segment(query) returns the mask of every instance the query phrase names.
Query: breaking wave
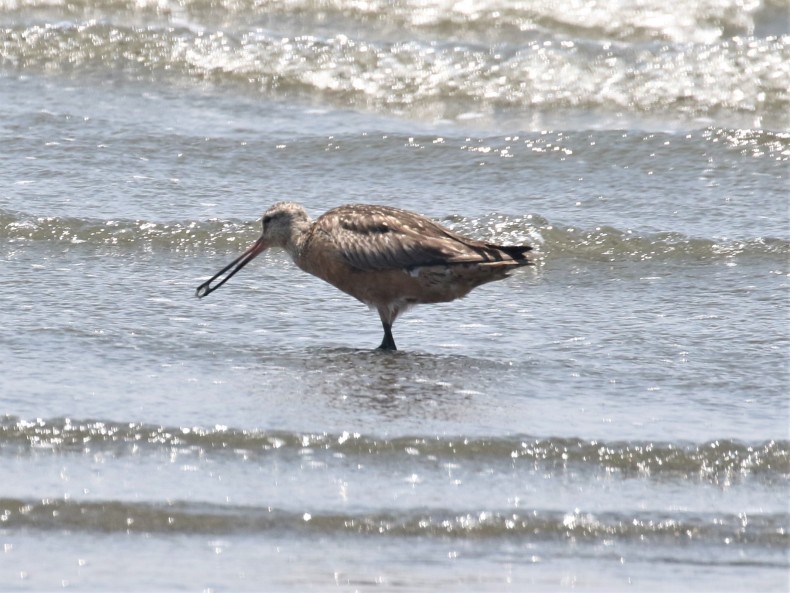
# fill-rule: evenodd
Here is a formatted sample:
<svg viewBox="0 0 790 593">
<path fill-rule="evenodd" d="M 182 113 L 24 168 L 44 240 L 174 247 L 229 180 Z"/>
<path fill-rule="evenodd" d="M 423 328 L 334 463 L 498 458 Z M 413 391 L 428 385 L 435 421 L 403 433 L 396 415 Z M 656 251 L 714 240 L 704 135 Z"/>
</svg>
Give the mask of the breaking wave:
<svg viewBox="0 0 790 593">
<path fill-rule="evenodd" d="M 500 0 L 477 3 L 421 2 L 325 2 L 317 0 L 224 2 L 186 2 L 115 2 L 105 6 L 88 2 L 10 2 L 0 7 L 8 22 L 22 21 L 26 24 L 0 28 L 0 69 L 10 72 L 41 73 L 116 80 L 154 80 L 177 84 L 205 84 L 239 86 L 270 97 L 314 101 L 409 116 L 455 119 L 473 113 L 585 110 L 714 117 L 723 112 L 758 116 L 767 127 L 785 128 L 790 107 L 790 35 L 780 24 L 783 7 L 778 3 L 735 2 L 623 3 L 618 4 L 571 2 L 560 11 L 549 1 L 520 6 Z"/>
<path fill-rule="evenodd" d="M 26 420 L 6 415 L 0 421 L 0 453 L 25 455 L 50 452 L 54 454 L 122 454 L 165 451 L 177 451 L 198 456 L 227 455 L 249 459 L 296 455 L 306 450 L 329 457 L 339 454 L 364 458 L 364 463 L 387 462 L 394 458 L 451 458 L 454 462 L 482 461 L 488 464 L 527 464 L 560 470 L 571 468 L 648 477 L 662 476 L 715 482 L 752 477 L 768 480 L 790 481 L 790 442 L 774 440 L 756 443 L 721 440 L 702 443 L 610 442 L 572 438 L 539 438 L 523 435 L 501 438 L 404 437 L 384 438 L 345 432 L 339 434 L 266 431 L 236 429 L 224 426 L 206 427 L 171 427 L 89 420 L 83 421 L 66 418 Z"/>
<path fill-rule="evenodd" d="M 456 216 L 440 221 L 473 237 L 508 244 L 528 243 L 538 246 L 541 258 L 569 258 L 593 261 L 623 261 L 666 260 L 721 261 L 745 257 L 784 261 L 790 256 L 790 240 L 774 237 L 757 237 L 739 240 L 691 237 L 675 232 L 647 233 L 609 227 L 582 229 L 555 224 L 538 215 L 511 216 L 492 214 L 482 218 L 473 219 Z M 59 249 L 66 246 L 95 248 L 110 252 L 125 253 L 129 251 L 169 251 L 193 254 L 209 252 L 234 253 L 255 240 L 259 233 L 259 223 L 227 220 L 155 222 L 143 220 L 98 220 L 78 218 L 33 216 L 0 210 L 0 237 L 11 251 L 27 246 L 43 244 Z"/>
</svg>

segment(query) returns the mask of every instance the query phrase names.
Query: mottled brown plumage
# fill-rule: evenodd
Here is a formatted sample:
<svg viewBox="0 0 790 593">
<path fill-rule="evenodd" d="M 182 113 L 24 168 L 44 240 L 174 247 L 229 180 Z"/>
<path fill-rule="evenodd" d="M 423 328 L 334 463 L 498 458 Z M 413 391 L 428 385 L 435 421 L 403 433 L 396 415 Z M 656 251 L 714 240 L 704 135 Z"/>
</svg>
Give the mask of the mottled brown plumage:
<svg viewBox="0 0 790 593">
<path fill-rule="evenodd" d="M 385 334 L 380 348 L 396 350 L 391 328 L 398 315 L 413 305 L 451 301 L 464 296 L 479 285 L 504 278 L 515 268 L 530 264 L 525 254 L 531 246 L 499 246 L 463 237 L 419 214 L 391 207 L 372 205 L 347 205 L 330 210 L 313 222 L 300 204 L 280 202 L 268 209 L 262 219 L 263 231 L 261 237 L 238 258 L 197 289 L 197 297 L 203 297 L 219 287 L 256 256 L 270 247 L 280 247 L 286 250 L 299 268 L 322 279 L 378 311 Z M 230 270 L 213 288 L 210 284 Z"/>
</svg>

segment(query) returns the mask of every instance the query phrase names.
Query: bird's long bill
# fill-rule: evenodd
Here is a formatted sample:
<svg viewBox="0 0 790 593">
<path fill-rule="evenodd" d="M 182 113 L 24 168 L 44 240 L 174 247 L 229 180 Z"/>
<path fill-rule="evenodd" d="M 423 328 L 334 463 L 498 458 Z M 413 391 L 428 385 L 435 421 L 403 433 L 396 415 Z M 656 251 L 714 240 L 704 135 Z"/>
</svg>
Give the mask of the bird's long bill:
<svg viewBox="0 0 790 593">
<path fill-rule="evenodd" d="M 267 246 L 262 236 L 238 257 L 207 281 L 200 285 L 196 291 L 196 296 L 201 299 L 220 287 L 258 255 L 265 250 Z M 221 278 L 213 287 L 212 283 Z M 221 277 L 230 270 L 224 278 Z"/>
</svg>

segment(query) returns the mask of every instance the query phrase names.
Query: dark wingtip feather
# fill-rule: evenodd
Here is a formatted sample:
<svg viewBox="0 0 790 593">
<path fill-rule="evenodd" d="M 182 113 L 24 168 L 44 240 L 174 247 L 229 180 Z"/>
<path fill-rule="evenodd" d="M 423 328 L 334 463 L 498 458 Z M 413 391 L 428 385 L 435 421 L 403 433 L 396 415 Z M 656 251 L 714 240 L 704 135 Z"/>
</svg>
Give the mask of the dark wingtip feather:
<svg viewBox="0 0 790 593">
<path fill-rule="evenodd" d="M 515 260 L 519 261 L 527 259 L 526 252 L 532 250 L 532 247 L 527 245 L 507 246 L 493 245 L 489 246 L 503 252 Z"/>
</svg>

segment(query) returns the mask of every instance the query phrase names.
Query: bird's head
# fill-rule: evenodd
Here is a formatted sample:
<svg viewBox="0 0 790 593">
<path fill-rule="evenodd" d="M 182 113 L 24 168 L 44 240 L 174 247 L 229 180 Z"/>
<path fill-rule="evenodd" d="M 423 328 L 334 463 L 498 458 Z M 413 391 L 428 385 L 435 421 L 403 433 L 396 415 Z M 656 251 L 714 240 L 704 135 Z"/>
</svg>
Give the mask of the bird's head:
<svg viewBox="0 0 790 593">
<path fill-rule="evenodd" d="M 289 249 L 294 241 L 294 235 L 302 230 L 309 224 L 310 220 L 305 210 L 301 205 L 291 202 L 279 202 L 270 207 L 262 216 L 262 234 L 259 240 L 265 243 L 264 249 L 271 247 L 279 247 Z"/>
<path fill-rule="evenodd" d="M 258 240 L 254 243 L 238 257 L 212 277 L 197 288 L 196 295 L 200 298 L 204 297 L 219 288 L 253 259 L 270 247 L 278 247 L 286 249 L 293 256 L 297 234 L 304 231 L 310 224 L 309 216 L 301 205 L 291 202 L 279 202 L 270 207 L 262 216 L 262 233 Z M 212 282 L 219 280 L 213 287 Z"/>
</svg>

